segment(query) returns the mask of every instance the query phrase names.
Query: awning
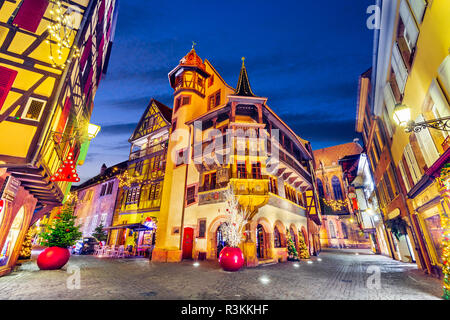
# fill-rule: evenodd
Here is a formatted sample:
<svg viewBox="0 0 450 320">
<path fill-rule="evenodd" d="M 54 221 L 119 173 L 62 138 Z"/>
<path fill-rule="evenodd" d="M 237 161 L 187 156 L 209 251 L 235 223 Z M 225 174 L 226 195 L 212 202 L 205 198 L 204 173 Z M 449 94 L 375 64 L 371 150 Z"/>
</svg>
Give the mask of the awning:
<svg viewBox="0 0 450 320">
<path fill-rule="evenodd" d="M 103 228 L 105 230 L 122 229 L 126 228 L 127 229 L 131 229 L 135 231 L 143 231 L 150 230 L 152 229 L 140 223 L 137 223 L 133 224 L 123 224 L 111 226 Z"/>
</svg>

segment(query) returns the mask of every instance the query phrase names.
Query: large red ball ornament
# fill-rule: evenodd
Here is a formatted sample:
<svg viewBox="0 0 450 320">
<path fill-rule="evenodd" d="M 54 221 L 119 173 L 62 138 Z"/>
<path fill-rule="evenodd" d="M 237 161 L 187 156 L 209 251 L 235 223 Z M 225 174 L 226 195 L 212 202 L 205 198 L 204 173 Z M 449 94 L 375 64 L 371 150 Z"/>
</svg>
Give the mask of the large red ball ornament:
<svg viewBox="0 0 450 320">
<path fill-rule="evenodd" d="M 219 257 L 219 262 L 223 270 L 232 272 L 237 271 L 242 268 L 242 267 L 244 263 L 244 256 L 240 248 L 228 247 L 226 247 L 221 250 Z"/>
<path fill-rule="evenodd" d="M 68 261 L 70 257 L 70 253 L 67 248 L 55 247 L 49 247 L 39 254 L 37 261 L 38 267 L 42 270 L 52 270 L 61 269 Z"/>
</svg>

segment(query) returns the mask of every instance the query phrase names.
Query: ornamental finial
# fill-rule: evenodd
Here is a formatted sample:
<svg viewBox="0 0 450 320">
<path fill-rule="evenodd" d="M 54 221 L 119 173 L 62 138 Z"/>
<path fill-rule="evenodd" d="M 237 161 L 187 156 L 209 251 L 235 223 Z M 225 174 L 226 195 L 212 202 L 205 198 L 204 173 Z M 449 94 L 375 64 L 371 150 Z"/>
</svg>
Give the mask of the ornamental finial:
<svg viewBox="0 0 450 320">
<path fill-rule="evenodd" d="M 193 40 L 192 43 L 192 49 L 195 50 L 194 48 L 197 43 L 196 44 Z"/>
<path fill-rule="evenodd" d="M 243 57 L 241 58 L 242 62 L 242 66 L 244 66 L 245 57 Z"/>
</svg>

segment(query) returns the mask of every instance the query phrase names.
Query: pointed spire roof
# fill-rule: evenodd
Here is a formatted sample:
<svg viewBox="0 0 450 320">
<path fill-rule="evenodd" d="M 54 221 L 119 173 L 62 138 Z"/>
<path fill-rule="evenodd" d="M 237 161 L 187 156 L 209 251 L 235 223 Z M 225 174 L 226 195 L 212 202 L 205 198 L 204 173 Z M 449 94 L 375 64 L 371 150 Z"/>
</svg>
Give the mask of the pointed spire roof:
<svg viewBox="0 0 450 320">
<path fill-rule="evenodd" d="M 241 96 L 249 96 L 256 97 L 256 95 L 252 92 L 247 73 L 244 61 L 246 60 L 243 56 L 242 58 L 242 65 L 239 77 L 238 82 L 234 95 Z"/>
</svg>

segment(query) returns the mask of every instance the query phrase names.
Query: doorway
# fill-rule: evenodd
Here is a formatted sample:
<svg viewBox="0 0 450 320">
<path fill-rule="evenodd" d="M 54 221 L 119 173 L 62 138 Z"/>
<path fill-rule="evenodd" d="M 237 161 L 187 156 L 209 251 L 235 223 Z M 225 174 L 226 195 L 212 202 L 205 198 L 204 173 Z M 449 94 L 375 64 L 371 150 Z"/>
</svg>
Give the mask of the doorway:
<svg viewBox="0 0 450 320">
<path fill-rule="evenodd" d="M 192 259 L 193 241 L 194 229 L 189 227 L 185 227 L 187 228 L 184 228 L 183 237 L 182 259 Z"/>
<path fill-rule="evenodd" d="M 222 232 L 221 227 L 224 224 L 222 224 L 217 228 L 216 235 L 216 255 L 218 259 L 222 249 L 226 246 L 226 242 L 224 241 Z"/>
<path fill-rule="evenodd" d="M 258 259 L 262 259 L 265 257 L 264 252 L 265 245 L 264 236 L 264 230 L 262 225 L 260 224 L 258 224 L 256 232 L 256 245 L 257 257 Z"/>
</svg>

